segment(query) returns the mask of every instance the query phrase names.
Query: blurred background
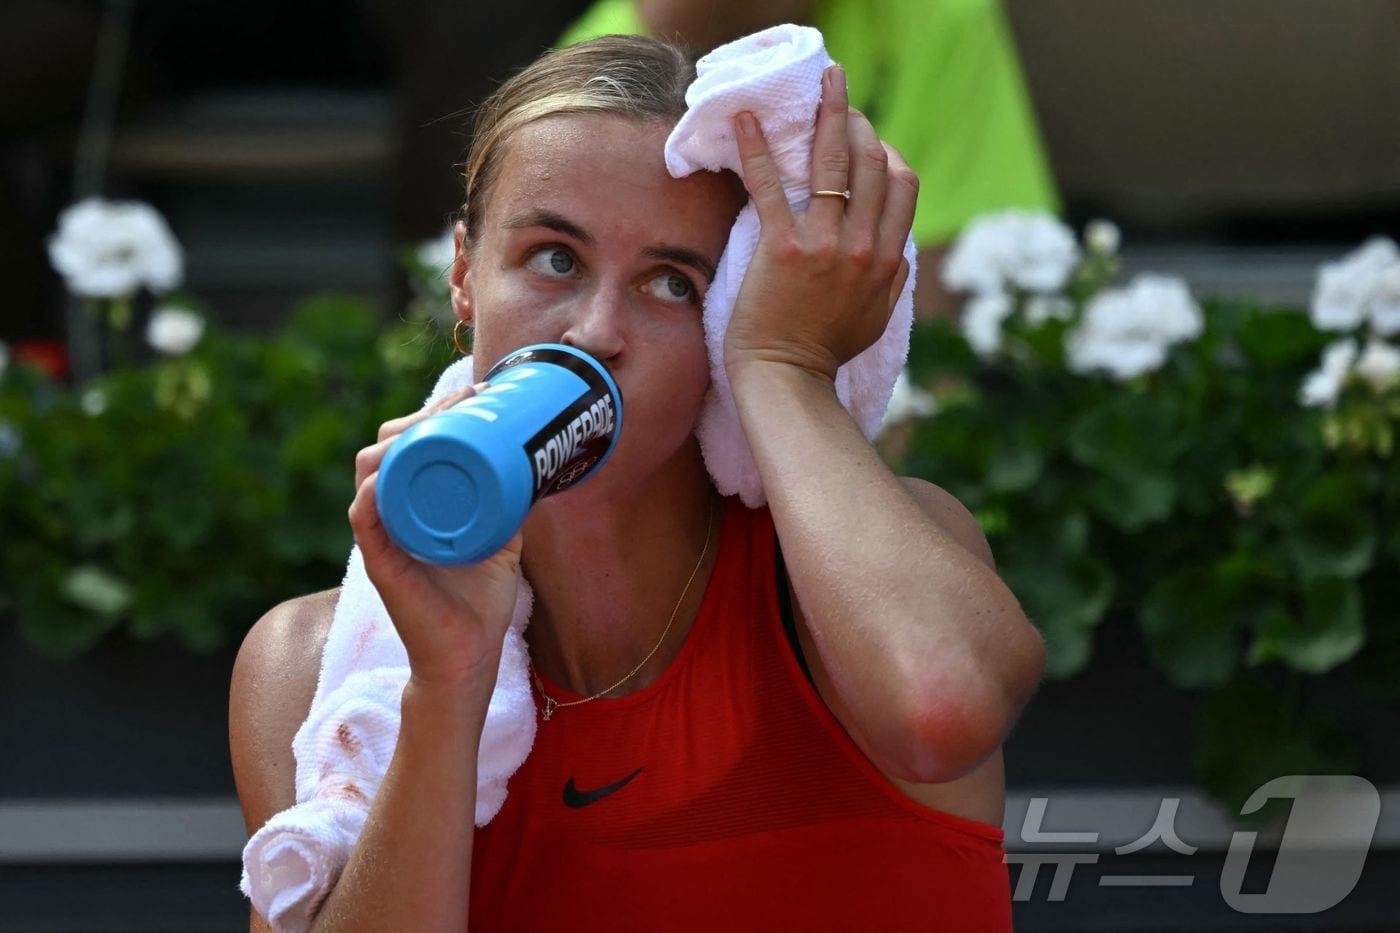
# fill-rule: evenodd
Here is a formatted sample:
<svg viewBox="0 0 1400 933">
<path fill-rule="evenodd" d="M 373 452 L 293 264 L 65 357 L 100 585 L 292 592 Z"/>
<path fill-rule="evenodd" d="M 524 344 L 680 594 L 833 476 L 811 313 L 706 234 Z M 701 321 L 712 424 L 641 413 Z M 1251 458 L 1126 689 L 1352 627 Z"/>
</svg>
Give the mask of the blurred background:
<svg viewBox="0 0 1400 933">
<path fill-rule="evenodd" d="M 880 449 L 894 466 L 944 485 L 975 509 L 1009 580 L 1057 649 L 1049 678 L 1007 744 L 1007 852 L 1044 851 L 1022 833 L 1036 797 L 1050 800 L 1043 828 L 1097 834 L 1053 849 L 1096 855 L 1055 898 L 1048 868 L 1015 899 L 1018 930 L 1396 930 L 1391 890 L 1400 877 L 1396 666 L 1400 499 L 1393 450 L 1399 317 L 1400 136 L 1400 4 L 1393 0 L 1218 0 L 896 0 L 752 3 L 543 0 L 527 5 L 439 0 L 271 3 L 8 0 L 0 8 L 0 272 L 12 288 L 0 318 L 0 931 L 246 929 L 248 907 L 237 886 L 245 838 L 227 747 L 228 674 L 245 630 L 277 601 L 339 585 L 348 548 L 349 462 L 380 421 L 416 407 L 450 358 L 442 234 L 459 205 L 471 106 L 548 47 L 608 31 L 658 31 L 706 48 L 777 21 L 812 21 L 849 72 L 853 99 L 920 172 L 918 334 Z M 1342 903 L 1313 915 L 1246 916 L 1222 899 L 1221 872 L 1244 796 L 1272 776 L 1307 772 L 1359 774 L 1379 788 L 1383 810 L 1363 877 Z M 1188 319 L 1166 363 L 1076 365 L 1030 306 L 1045 298 L 1090 315 L 1096 297 L 1145 272 L 1183 284 Z M 987 237 L 1071 237 L 1057 281 L 988 288 L 978 282 L 976 220 Z M 1152 828 L 1164 797 L 1178 800 L 1177 834 L 1195 848 L 1116 852 Z M 84 255 L 150 247 L 129 285 L 96 283 Z M 1242 565 L 1271 598 L 1239 612 L 1234 588 L 1210 589 Z M 1048 395 L 1055 401 L 1019 434 L 993 413 Z M 1195 876 L 1191 885 L 1101 885 L 1113 874 Z M 1059 577 L 1017 535 L 1066 549 Z M 1266 888 L 1270 857 L 1259 854 L 1244 889 Z M 138 202 L 142 210 L 114 221 L 109 202 Z M 1230 538 L 1205 571 L 1188 563 Z M 94 230 L 132 229 L 134 246 Z M 88 216 L 63 213 L 92 197 Z"/>
</svg>

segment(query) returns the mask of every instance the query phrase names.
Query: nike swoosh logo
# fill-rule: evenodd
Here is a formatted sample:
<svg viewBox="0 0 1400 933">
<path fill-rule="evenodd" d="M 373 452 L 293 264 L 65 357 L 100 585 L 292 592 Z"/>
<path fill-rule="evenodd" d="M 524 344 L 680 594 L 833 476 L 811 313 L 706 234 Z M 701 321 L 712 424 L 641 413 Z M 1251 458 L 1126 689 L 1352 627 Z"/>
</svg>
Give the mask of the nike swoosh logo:
<svg viewBox="0 0 1400 933">
<path fill-rule="evenodd" d="M 593 803 L 619 790 L 644 769 L 640 766 L 629 775 L 613 783 L 591 790 L 581 791 L 576 788 L 574 778 L 570 777 L 563 790 L 563 803 L 572 808 L 581 808 Z"/>
</svg>

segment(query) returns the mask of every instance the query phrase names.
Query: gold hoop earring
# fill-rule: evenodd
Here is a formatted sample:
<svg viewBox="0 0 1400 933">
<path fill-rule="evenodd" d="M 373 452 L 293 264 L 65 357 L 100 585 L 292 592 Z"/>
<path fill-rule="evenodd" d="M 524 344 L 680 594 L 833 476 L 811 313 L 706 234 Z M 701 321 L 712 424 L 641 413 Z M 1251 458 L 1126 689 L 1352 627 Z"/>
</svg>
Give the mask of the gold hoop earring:
<svg viewBox="0 0 1400 933">
<path fill-rule="evenodd" d="M 462 347 L 459 338 L 458 329 L 467 322 L 458 319 L 454 325 L 452 333 L 452 338 L 454 345 L 461 354 L 465 355 L 469 355 L 471 351 Z"/>
</svg>

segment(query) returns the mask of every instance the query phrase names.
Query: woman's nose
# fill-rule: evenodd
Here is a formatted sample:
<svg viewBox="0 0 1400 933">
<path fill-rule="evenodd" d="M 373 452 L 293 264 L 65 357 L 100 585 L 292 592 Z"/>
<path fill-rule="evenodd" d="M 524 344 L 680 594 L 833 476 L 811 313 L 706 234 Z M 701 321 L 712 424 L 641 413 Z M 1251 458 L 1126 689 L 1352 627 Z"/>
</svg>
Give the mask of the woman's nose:
<svg viewBox="0 0 1400 933">
<path fill-rule="evenodd" d="M 606 362 L 621 352 L 625 345 L 624 325 L 625 299 L 618 289 L 600 287 L 583 296 L 571 311 L 569 324 L 559 342 L 581 349 Z"/>
</svg>

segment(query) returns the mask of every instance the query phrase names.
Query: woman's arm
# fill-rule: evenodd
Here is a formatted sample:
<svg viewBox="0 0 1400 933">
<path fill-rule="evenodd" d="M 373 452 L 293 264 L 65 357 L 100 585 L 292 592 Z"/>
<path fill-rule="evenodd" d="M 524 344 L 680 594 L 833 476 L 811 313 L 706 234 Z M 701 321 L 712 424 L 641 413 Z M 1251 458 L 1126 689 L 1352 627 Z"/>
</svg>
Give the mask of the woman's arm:
<svg viewBox="0 0 1400 933">
<path fill-rule="evenodd" d="M 292 746 L 294 736 L 306 718 L 315 693 L 324 644 L 329 630 L 339 592 L 339 587 L 289 599 L 270 609 L 252 626 L 242 642 L 231 673 L 229 708 L 229 745 L 237 793 L 250 838 L 276 814 L 296 805 L 295 780 L 296 761 Z M 250 908 L 250 933 L 273 933 L 272 928 L 256 909 Z"/>
<path fill-rule="evenodd" d="M 956 500 L 933 489 L 925 502 L 885 465 L 841 403 L 831 383 L 807 371 L 779 363 L 760 363 L 729 370 L 736 404 L 758 467 L 793 585 L 825 669 L 861 735 L 909 779 L 931 783 L 955 780 L 986 759 L 1002 743 L 1038 684 L 1044 661 L 1043 641 L 989 561 L 977 552 L 986 546 L 971 516 L 956 506 L 969 533 L 955 534 L 948 515 Z"/>
<path fill-rule="evenodd" d="M 403 694 L 401 729 L 392 759 L 376 794 L 361 835 L 342 874 L 317 916 L 312 933 L 397 930 L 461 932 L 467 930 L 477 782 L 477 752 L 495 675 L 486 683 L 455 689 L 409 680 Z"/>
<path fill-rule="evenodd" d="M 848 108 L 844 72 L 835 65 L 826 72 L 815 129 L 811 169 L 812 191 L 849 191 L 849 197 L 815 197 L 804 213 L 793 215 L 773 156 L 753 115 L 741 113 L 734 122 L 745 182 L 761 220 L 760 241 L 742 283 L 725 336 L 725 363 L 744 433 L 749 441 L 811 637 L 834 686 L 864 737 L 902 771 L 924 782 L 951 781 L 996 751 L 1038 683 L 1044 663 L 1044 642 L 994 568 L 968 548 L 984 544 L 981 534 L 953 533 L 948 517 L 977 529 L 965 509 L 945 510 L 943 497 L 916 495 L 883 462 L 839 399 L 835 385 L 839 367 L 876 342 L 887 326 L 910 270 L 904 257 L 919 183 L 898 152 L 880 140 L 866 117 Z"/>
</svg>

